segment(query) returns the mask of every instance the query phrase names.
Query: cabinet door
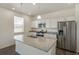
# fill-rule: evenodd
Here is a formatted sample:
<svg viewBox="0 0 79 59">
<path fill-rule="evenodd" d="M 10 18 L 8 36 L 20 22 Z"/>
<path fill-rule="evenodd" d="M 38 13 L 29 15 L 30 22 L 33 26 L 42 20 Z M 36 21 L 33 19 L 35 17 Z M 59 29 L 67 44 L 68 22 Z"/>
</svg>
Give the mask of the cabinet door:
<svg viewBox="0 0 79 59">
<path fill-rule="evenodd" d="M 36 21 L 32 21 L 32 23 L 31 27 L 36 28 L 38 28 L 38 22 Z"/>
</svg>

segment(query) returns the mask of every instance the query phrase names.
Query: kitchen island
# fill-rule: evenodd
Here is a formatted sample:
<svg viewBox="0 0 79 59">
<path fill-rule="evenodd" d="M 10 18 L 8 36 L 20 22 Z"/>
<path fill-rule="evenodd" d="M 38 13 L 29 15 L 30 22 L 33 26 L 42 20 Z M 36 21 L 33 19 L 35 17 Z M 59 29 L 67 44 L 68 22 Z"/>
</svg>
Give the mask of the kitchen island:
<svg viewBox="0 0 79 59">
<path fill-rule="evenodd" d="M 34 37 L 28 36 L 24 38 L 23 41 L 17 40 L 16 41 L 16 52 L 22 55 L 55 55 L 56 53 L 56 40 L 57 42 L 56 38 L 51 37 L 53 38 L 43 37 Z"/>
</svg>

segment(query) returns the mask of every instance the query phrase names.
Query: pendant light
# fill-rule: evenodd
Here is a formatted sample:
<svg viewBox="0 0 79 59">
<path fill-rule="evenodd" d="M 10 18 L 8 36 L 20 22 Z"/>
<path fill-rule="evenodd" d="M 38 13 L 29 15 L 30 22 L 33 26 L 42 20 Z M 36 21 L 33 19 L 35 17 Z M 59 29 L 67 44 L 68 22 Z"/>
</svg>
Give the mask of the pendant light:
<svg viewBox="0 0 79 59">
<path fill-rule="evenodd" d="M 41 16 L 39 15 L 38 14 L 37 19 L 41 19 Z"/>
</svg>

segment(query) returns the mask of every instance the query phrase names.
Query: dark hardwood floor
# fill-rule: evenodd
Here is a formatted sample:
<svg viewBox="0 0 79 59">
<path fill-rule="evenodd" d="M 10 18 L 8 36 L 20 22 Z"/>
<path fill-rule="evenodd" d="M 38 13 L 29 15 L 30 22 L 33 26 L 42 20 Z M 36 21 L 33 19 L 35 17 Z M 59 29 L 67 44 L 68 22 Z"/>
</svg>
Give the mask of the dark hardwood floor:
<svg viewBox="0 0 79 59">
<path fill-rule="evenodd" d="M 20 55 L 16 52 L 15 51 L 15 45 L 14 45 L 1 49 L 0 50 L 0 55 Z M 56 51 L 56 55 L 78 55 L 78 53 L 76 53 L 68 51 L 61 49 L 57 48 Z"/>
<path fill-rule="evenodd" d="M 0 55 L 17 55 L 19 54 L 15 52 L 15 45 L 14 45 L 1 49 L 0 50 Z"/>
<path fill-rule="evenodd" d="M 56 50 L 56 55 L 79 55 L 78 53 L 66 50 L 58 48 Z"/>
</svg>

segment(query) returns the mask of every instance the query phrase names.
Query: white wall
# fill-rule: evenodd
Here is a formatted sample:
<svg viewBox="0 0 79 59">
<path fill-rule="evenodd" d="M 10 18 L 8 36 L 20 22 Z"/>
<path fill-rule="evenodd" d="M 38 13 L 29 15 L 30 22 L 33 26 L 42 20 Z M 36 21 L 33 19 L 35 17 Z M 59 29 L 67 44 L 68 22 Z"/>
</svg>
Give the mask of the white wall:
<svg viewBox="0 0 79 59">
<path fill-rule="evenodd" d="M 20 16 L 24 17 L 26 25 L 25 23 L 26 27 L 25 25 L 25 32 L 27 33 L 30 20 L 30 17 L 25 15 L 14 12 L 3 8 L 0 8 L 0 49 L 8 46 L 16 44 L 15 43 L 15 42 L 13 38 L 14 32 L 13 33 L 14 29 L 14 26 L 13 28 L 14 22 L 13 24 L 14 16 Z M 26 30 L 26 28 L 27 28 L 27 29 Z"/>
</svg>

